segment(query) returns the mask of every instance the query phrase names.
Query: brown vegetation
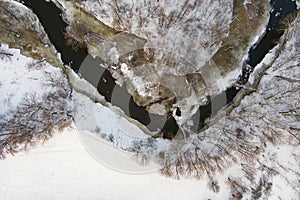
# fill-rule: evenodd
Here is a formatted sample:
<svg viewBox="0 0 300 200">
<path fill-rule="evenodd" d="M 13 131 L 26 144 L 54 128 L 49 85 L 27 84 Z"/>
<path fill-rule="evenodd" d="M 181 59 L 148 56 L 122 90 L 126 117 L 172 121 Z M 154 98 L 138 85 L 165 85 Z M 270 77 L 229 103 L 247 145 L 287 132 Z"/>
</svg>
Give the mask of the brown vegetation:
<svg viewBox="0 0 300 200">
<path fill-rule="evenodd" d="M 226 40 L 223 45 L 213 57 L 213 59 L 216 64 L 221 72 L 222 75 L 225 74 L 232 69 L 239 67 L 243 57 L 248 50 L 248 48 L 253 37 L 257 35 L 259 30 L 264 24 L 267 20 L 268 4 L 269 2 L 266 0 L 253 0 L 248 3 L 244 5 L 244 1 L 234 0 L 233 15 L 233 20 L 230 26 L 229 34 Z"/>
<path fill-rule="evenodd" d="M 230 187 L 231 191 L 232 199 L 238 200 L 236 199 L 241 199 L 243 198 L 243 194 L 249 189 L 245 186 L 244 186 L 240 179 L 239 179 L 232 177 L 228 177 L 228 178 L 227 182 Z"/>
<path fill-rule="evenodd" d="M 0 1 L 0 36 L 1 34 L 0 42 L 3 43 L 8 44 L 10 48 L 15 48 L 20 49 L 22 54 L 36 59 L 40 59 L 47 58 L 47 62 L 55 66 L 62 66 L 62 62 L 58 58 L 54 50 L 53 46 L 48 39 L 46 34 L 41 27 L 35 26 L 38 24 L 32 22 L 39 19 L 29 10 L 25 12 L 23 7 L 16 6 L 16 4 L 8 1 Z"/>
<path fill-rule="evenodd" d="M 46 63 L 45 64 L 45 59 L 42 59 L 38 60 L 33 60 L 30 62 L 26 64 L 26 67 L 31 70 L 32 69 L 37 70 L 42 68 Z"/>
<path fill-rule="evenodd" d="M 252 194 L 252 198 L 250 199 L 257 200 L 261 199 L 262 195 L 264 194 L 268 194 L 270 191 L 272 187 L 272 183 L 267 181 L 266 178 L 267 177 L 262 176 L 264 177 L 260 178 L 258 184 L 253 188 L 251 188 Z"/>
<path fill-rule="evenodd" d="M 88 34 L 88 31 L 86 26 L 83 22 L 79 21 L 72 23 L 71 25 L 67 27 L 65 32 L 64 33 L 66 41 L 66 44 L 76 51 L 80 49 L 86 49 L 87 47 L 86 39 L 85 39 Z"/>
</svg>

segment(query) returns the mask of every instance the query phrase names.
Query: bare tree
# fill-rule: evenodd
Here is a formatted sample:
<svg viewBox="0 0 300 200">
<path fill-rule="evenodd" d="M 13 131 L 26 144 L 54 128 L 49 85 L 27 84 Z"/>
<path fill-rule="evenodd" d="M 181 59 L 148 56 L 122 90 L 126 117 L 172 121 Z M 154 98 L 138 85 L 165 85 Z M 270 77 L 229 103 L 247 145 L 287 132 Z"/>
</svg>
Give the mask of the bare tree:
<svg viewBox="0 0 300 200">
<path fill-rule="evenodd" d="M 210 179 L 207 185 L 209 189 L 216 193 L 218 193 L 220 189 L 220 187 L 218 181 L 214 179 Z"/>
<path fill-rule="evenodd" d="M 24 98 L 22 102 L 11 116 L 5 118 L 1 118 L 0 123 L 0 159 L 3 159 L 7 153 L 14 154 L 20 150 L 25 149 L 38 143 L 38 142 L 42 142 L 50 138 L 55 130 L 61 131 L 70 125 L 72 121 L 68 104 L 68 99 L 70 92 L 65 78 L 63 84 L 60 82 L 52 82 L 51 85 L 55 86 L 53 92 L 47 92 L 40 97 L 35 94 L 27 94 Z M 56 79 L 52 79 L 52 81 L 56 81 Z"/>
<path fill-rule="evenodd" d="M 243 198 L 243 194 L 248 190 L 247 187 L 245 187 L 239 179 L 231 177 L 228 177 L 228 178 L 227 182 L 231 189 L 232 194 L 232 198 L 235 199 L 241 199 Z"/>
<path fill-rule="evenodd" d="M 46 62 L 45 64 L 45 59 L 41 59 L 39 60 L 34 60 L 26 64 L 26 67 L 29 69 L 33 69 L 37 70 L 43 67 L 44 65 L 45 67 Z"/>
<path fill-rule="evenodd" d="M 3 50 L 0 49 L 0 60 L 2 60 L 6 62 L 9 61 L 11 61 L 11 56 L 12 58 L 13 54 L 7 51 Z"/>
<path fill-rule="evenodd" d="M 267 195 L 270 191 L 272 187 L 272 183 L 266 180 L 268 179 L 264 176 L 262 176 L 259 180 L 259 182 L 254 186 L 256 187 L 252 188 L 251 187 L 252 197 L 251 199 L 255 200 L 262 199 L 262 197 L 265 193 Z"/>
</svg>

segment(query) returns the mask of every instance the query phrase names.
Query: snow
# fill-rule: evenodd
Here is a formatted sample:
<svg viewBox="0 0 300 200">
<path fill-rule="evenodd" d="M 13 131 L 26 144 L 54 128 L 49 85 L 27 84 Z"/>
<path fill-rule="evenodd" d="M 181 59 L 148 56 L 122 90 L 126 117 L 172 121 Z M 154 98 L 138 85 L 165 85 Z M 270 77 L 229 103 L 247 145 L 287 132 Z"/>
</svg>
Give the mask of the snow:
<svg viewBox="0 0 300 200">
<path fill-rule="evenodd" d="M 255 67 L 253 72 L 250 75 L 248 82 L 251 84 L 253 84 L 255 80 L 254 74 L 265 65 L 270 65 L 274 60 L 275 58 L 276 60 L 275 53 L 277 48 L 279 48 L 278 44 L 276 47 L 275 47 L 267 53 L 261 62 Z"/>
<path fill-rule="evenodd" d="M 102 0 L 98 1 L 86 0 L 76 3 L 79 7 L 86 10 L 96 16 L 100 21 L 113 28 L 122 32 L 111 37 L 108 41 L 117 41 L 118 45 L 101 45 L 97 48 L 92 45 L 92 48 L 100 49 L 108 53 L 104 57 L 108 56 L 113 66 L 109 68 L 115 78 L 118 79 L 118 84 L 125 82 L 129 93 L 134 94 L 137 104 L 146 106 L 149 111 L 156 114 L 163 114 L 167 112 L 162 109 L 169 102 L 163 101 L 160 107 L 150 105 L 160 100 L 165 93 L 169 99 L 176 98 L 176 105 L 172 105 L 173 111 L 177 105 L 181 110 L 182 117 L 175 117 L 179 124 L 183 124 L 194 115 L 198 104 L 202 105 L 208 95 L 213 96 L 223 91 L 237 80 L 239 70 L 235 70 L 224 77 L 222 77 L 217 66 L 212 66 L 211 61 L 212 57 L 222 45 L 222 41 L 228 36 L 229 26 L 232 21 L 233 11 L 233 1 L 214 1 L 210 0 L 200 1 L 137 1 L 139 2 L 123 0 L 112 1 Z M 138 60 L 136 55 L 132 56 L 139 50 L 141 50 L 145 53 L 145 57 L 150 57 L 149 61 L 145 60 L 133 67 L 124 63 L 118 59 L 122 56 L 129 56 L 125 59 L 129 60 L 133 57 Z M 201 73 L 201 77 L 192 84 L 187 80 L 187 76 L 193 74 Z M 137 37 L 146 38 L 146 45 L 136 44 L 140 42 L 135 41 Z M 72 8 L 68 9 L 68 3 L 63 0 L 59 0 L 67 10 L 68 14 L 72 13 Z M 133 41 L 131 37 L 124 37 L 124 32 L 134 34 Z M 166 90 L 157 95 L 156 93 L 161 85 Z M 132 50 L 132 54 L 126 55 Z M 245 4 L 252 2 L 246 1 Z M 104 55 L 100 53 L 100 57 Z"/>
<path fill-rule="evenodd" d="M 224 2 L 208 0 L 202 1 L 191 1 L 187 2 L 181 1 L 137 1 L 137 2 L 125 0 L 118 1 L 115 3 L 105 0 L 96 1 L 88 0 L 80 4 L 86 10 L 95 14 L 98 19 L 113 28 L 131 33 L 146 39 L 148 48 L 156 48 L 172 52 L 176 55 L 185 55 L 186 59 L 189 60 L 198 67 L 203 66 L 216 51 L 220 47 L 217 41 L 220 35 L 227 35 L 225 29 L 228 28 L 231 21 L 233 5 L 231 1 Z M 181 70 L 183 66 L 178 66 L 177 74 Z M 206 53 L 201 53 L 202 50 Z"/>
<path fill-rule="evenodd" d="M 57 73 L 58 74 L 62 72 L 59 68 L 53 67 L 45 62 L 41 69 L 41 70 L 30 69 L 26 66 L 31 62 L 37 62 L 39 61 L 24 56 L 20 54 L 20 50 L 16 49 L 9 49 L 7 45 L 1 44 L 0 46 L 0 50 L 6 52 L 13 54 L 8 60 L 0 60 L 0 66 L 1 70 L 0 79 L 0 94 L 1 92 L 0 104 L 3 105 L 0 110 L 0 115 L 4 115 L 10 112 L 13 112 L 23 99 L 26 95 L 35 94 L 39 96 L 47 92 L 50 92 L 51 88 L 46 89 L 42 86 L 48 78 L 47 74 L 51 73 L 53 74 Z"/>
<path fill-rule="evenodd" d="M 104 134 L 106 134 L 109 140 L 110 133 L 114 144 L 121 149 L 127 149 L 132 146 L 132 139 L 144 139 L 149 137 L 139 128 L 120 116 L 116 115 L 113 111 L 106 107 L 100 104 L 96 104 L 87 97 L 77 92 L 73 92 L 73 105 L 75 109 L 74 114 L 74 120 L 77 127 L 82 130 L 87 130 L 91 132 L 98 132 Z"/>
<path fill-rule="evenodd" d="M 75 199 L 83 199 L 87 200 L 102 199 L 118 200 L 129 199 L 135 200 L 140 199 L 164 199 L 168 200 L 181 199 L 197 200 L 214 199 L 230 199 L 229 189 L 226 182 L 227 178 L 233 176 L 243 177 L 243 173 L 241 169 L 238 165 L 227 170 L 216 177 L 220 184 L 220 193 L 214 193 L 208 190 L 205 178 L 199 181 L 182 179 L 180 180 L 169 179 L 159 175 L 155 170 L 136 174 L 130 172 L 126 172 L 114 169 L 110 166 L 95 159 L 85 148 L 80 135 L 83 134 L 75 129 L 69 129 L 61 133 L 57 133 L 47 142 L 27 152 L 22 152 L 14 156 L 10 156 L 5 160 L 0 161 L 0 198 L 5 199 L 16 200 L 20 199 L 27 200 L 36 199 L 45 200 L 64 199 L 68 200 Z M 286 181 L 280 176 L 276 176 L 273 180 L 273 188 L 271 195 L 268 199 L 275 199 L 279 197 L 286 199 L 297 199 L 297 194 L 286 185 Z M 107 152 L 112 158 L 118 153 L 125 158 L 129 156 L 123 152 L 118 152 L 110 146 L 99 142 L 97 144 L 99 149 L 103 149 L 102 154 Z M 282 162 L 287 161 L 287 155 L 294 150 L 289 147 L 283 147 L 275 152 L 278 152 Z M 119 162 L 119 166 L 130 165 L 131 169 L 142 167 L 127 159 L 124 159 Z M 269 150 L 274 153 L 274 148 Z M 292 166 L 297 163 L 290 163 Z M 289 191 L 283 193 L 282 190 Z"/>
<path fill-rule="evenodd" d="M 14 0 L 3 0 L 3 2 L 7 2 L 9 10 L 15 10 L 13 11 L 19 14 L 17 16 L 24 19 L 27 23 L 20 23 L 16 25 L 16 30 L 18 30 L 22 24 L 23 27 L 25 27 L 30 30 L 34 30 L 34 31 L 42 41 L 45 45 L 49 45 L 50 43 L 48 36 L 45 33 L 43 26 L 41 26 L 41 25 L 38 18 L 35 14 L 33 14 L 31 10 L 27 7 L 18 1 Z M 53 46 L 51 46 L 52 50 L 56 53 L 57 52 Z M 16 33 L 16 37 L 20 37 L 20 33 Z"/>
<path fill-rule="evenodd" d="M 230 24 L 232 20 L 233 10 L 233 1 L 215 1 L 211 0 L 197 1 L 152 1 L 148 0 L 144 1 L 133 1 L 121 0 L 112 2 L 105 0 L 95 1 L 87 0 L 78 3 L 79 6 L 96 16 L 100 21 L 113 28 L 122 32 L 113 36 L 110 40 L 120 41 L 121 45 L 126 44 L 118 38 L 125 39 L 119 35 L 126 33 L 134 34 L 135 36 L 146 39 L 146 44 L 142 46 L 135 41 L 129 41 L 130 51 L 134 52 L 141 49 L 150 60 L 131 68 L 124 69 L 125 63 L 119 63 L 120 66 L 112 67 L 121 71 L 115 70 L 115 78 L 122 77 L 130 89 L 136 91 L 140 97 L 152 96 L 145 104 L 153 103 L 160 98 L 155 95 L 158 84 L 169 90 L 177 97 L 178 102 L 189 102 L 190 106 L 178 105 L 183 108 L 182 115 L 190 116 L 192 106 L 201 103 L 207 94 L 203 94 L 198 99 L 191 87 L 185 79 L 186 75 L 201 72 L 207 68 L 212 57 L 222 45 L 222 41 L 228 34 Z M 112 61 L 121 56 L 127 55 L 128 51 L 121 53 L 117 53 L 114 46 L 108 54 Z M 222 82 L 217 85 L 213 83 L 208 85 L 213 87 L 212 93 L 217 90 L 223 90 L 229 83 Z M 161 109 L 156 111 L 153 107 L 150 110 L 157 114 L 163 113 Z M 132 58 L 132 55 L 128 55 L 128 59 Z M 125 47 L 117 47 L 121 50 Z M 177 82 L 173 82 L 177 78 Z"/>
<path fill-rule="evenodd" d="M 136 131 L 139 133 L 142 131 L 144 134 L 151 135 L 151 132 L 143 125 L 137 121 L 127 116 L 124 112 L 124 111 L 108 102 L 106 102 L 105 98 L 100 94 L 98 92 L 96 88 L 89 82 L 81 77 L 78 76 L 71 68 L 67 67 L 66 68 L 66 72 L 68 76 L 70 85 L 74 88 L 74 96 L 73 101 L 74 107 L 79 107 L 74 111 L 82 112 L 84 117 L 86 117 L 91 116 L 83 110 L 79 110 L 84 108 L 82 105 L 80 98 L 81 98 L 87 103 L 86 108 L 92 108 L 94 111 L 94 108 L 100 108 L 105 107 L 109 111 L 111 115 L 116 115 L 113 117 L 120 119 L 125 120 L 124 123 L 129 123 L 132 125 L 130 126 L 135 126 L 140 130 Z M 91 129 L 95 128 L 98 125 L 93 125 Z M 93 122 L 98 123 L 96 120 L 92 120 Z M 99 83 L 98 79 L 95 83 Z M 84 122 L 81 123 L 84 124 Z"/>
<path fill-rule="evenodd" d="M 80 141 L 79 136 L 73 128 L 62 133 L 57 134 L 51 139 L 43 145 L 37 147 L 27 152 L 22 152 L 15 156 L 10 156 L 5 160 L 0 160 L 0 176 L 2 177 L 0 181 L 0 198 L 5 199 L 16 200 L 20 199 L 25 200 L 38 199 L 42 200 L 61 199 L 69 200 L 74 199 L 83 199 L 87 200 L 102 199 L 118 200 L 129 199 L 135 200 L 140 199 L 163 199 L 167 200 L 182 199 L 196 200 L 216 197 L 213 199 L 221 199 L 223 192 L 216 195 L 212 194 L 207 188 L 205 182 L 197 182 L 193 180 L 174 180 L 165 178 L 154 172 L 150 173 L 137 174 L 123 173 L 107 167 L 96 161 L 84 148 Z M 109 155 L 114 156 L 114 154 Z"/>
<path fill-rule="evenodd" d="M 110 58 L 112 62 L 112 63 L 117 64 L 118 63 L 118 59 L 120 55 L 116 47 L 112 47 L 114 48 L 111 48 L 108 54 L 108 55 Z"/>
<path fill-rule="evenodd" d="M 241 72 L 241 69 L 239 68 L 236 69 L 231 71 L 227 74 L 221 78 L 216 81 L 217 88 L 219 88 L 219 91 L 225 91 L 226 89 L 227 88 L 231 86 L 235 83 L 236 83 L 238 76 Z"/>
<path fill-rule="evenodd" d="M 294 0 L 292 1 L 296 1 L 297 9 L 300 9 L 300 1 L 298 0 Z"/>
<path fill-rule="evenodd" d="M 149 96 L 151 96 L 151 93 L 149 89 L 150 88 L 155 86 L 155 83 L 152 82 L 148 80 L 144 77 L 138 76 L 135 74 L 139 70 L 135 70 L 135 73 L 134 71 L 129 69 L 128 65 L 124 63 L 122 63 L 120 69 L 123 74 L 125 78 L 128 78 L 134 86 L 136 91 L 142 96 L 144 97 Z M 152 78 L 151 76 L 150 80 Z"/>
<path fill-rule="evenodd" d="M 43 60 L 37 60 L 30 58 L 21 55 L 19 50 L 15 49 L 9 49 L 7 45 L 1 44 L 0 51 L 0 66 L 1 70 L 0 81 L 0 91 L 2 95 L 0 97 L 1 108 L 0 115 L 0 159 L 3 159 L 9 153 L 15 153 L 28 147 L 45 140 L 51 136 L 53 130 L 60 129 L 69 125 L 71 121 L 70 115 L 71 111 L 69 100 L 69 86 L 67 83 L 67 79 L 60 68 L 52 66 Z"/>
<path fill-rule="evenodd" d="M 265 180 L 273 184 L 270 195 L 271 199 L 279 198 L 286 199 L 295 199 L 299 198 L 299 183 L 295 177 L 299 177 L 299 147 L 299 131 L 291 128 L 299 128 L 300 125 L 298 117 L 299 113 L 299 82 L 300 78 L 299 63 L 299 49 L 294 47 L 299 46 L 299 18 L 290 26 L 294 29 L 290 31 L 289 40 L 285 45 L 280 55 L 277 59 L 274 56 L 274 51 L 279 47 L 277 47 L 269 53 L 258 67 L 265 64 L 270 64 L 272 60 L 276 60 L 261 81 L 257 91 L 248 96 L 242 101 L 241 105 L 232 111 L 232 113 L 222 119 L 208 129 L 198 134 L 198 138 L 191 138 L 183 142 L 191 145 L 187 146 L 182 145 L 183 152 L 198 148 L 212 156 L 229 155 L 221 149 L 224 148 L 231 152 L 238 160 L 229 161 L 240 164 L 245 163 L 251 167 L 255 172 L 254 177 L 254 181 L 248 181 L 244 174 L 239 175 L 235 173 L 229 174 L 241 180 L 243 184 L 248 188 L 257 186 L 260 179 Z M 241 154 L 241 149 L 244 146 L 250 153 L 250 149 L 258 147 L 261 152 L 256 156 L 252 155 L 250 161 Z M 274 175 L 266 174 L 266 170 L 262 168 L 262 163 L 267 165 L 279 173 Z M 238 130 L 242 130 L 243 138 L 241 141 L 231 134 L 237 134 Z M 244 194 L 244 199 L 251 198 L 251 189 Z M 173 161 L 181 156 L 176 157 L 170 148 L 167 152 L 171 154 Z M 265 191 L 261 198 L 269 198 L 269 192 Z M 291 192 L 280 195 L 280 188 Z M 218 179 L 222 180 L 219 174 L 214 174 Z M 278 75 L 283 76 L 288 79 L 281 79 Z M 280 163 L 284 168 L 278 165 L 275 163 Z M 274 153 L 278 158 L 273 158 Z M 215 144 L 222 147 L 216 147 Z"/>
</svg>

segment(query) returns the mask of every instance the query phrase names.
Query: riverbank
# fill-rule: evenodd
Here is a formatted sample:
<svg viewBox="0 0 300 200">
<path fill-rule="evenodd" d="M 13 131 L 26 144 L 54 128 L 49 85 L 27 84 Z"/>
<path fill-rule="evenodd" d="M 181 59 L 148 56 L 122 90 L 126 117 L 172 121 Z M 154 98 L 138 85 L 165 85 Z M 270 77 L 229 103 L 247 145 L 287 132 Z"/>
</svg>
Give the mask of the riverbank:
<svg viewBox="0 0 300 200">
<path fill-rule="evenodd" d="M 8 44 L 10 48 L 15 48 L 20 49 L 22 54 L 37 59 L 42 59 L 46 58 L 47 62 L 55 66 L 63 68 L 63 64 L 60 59 L 60 55 L 52 44 L 43 28 L 38 19 L 28 8 L 20 3 L 13 1 L 8 0 L 4 0 L 0 2 L 0 22 L 1 26 L 0 32 L 1 36 L 0 41 L 1 43 Z"/>
</svg>

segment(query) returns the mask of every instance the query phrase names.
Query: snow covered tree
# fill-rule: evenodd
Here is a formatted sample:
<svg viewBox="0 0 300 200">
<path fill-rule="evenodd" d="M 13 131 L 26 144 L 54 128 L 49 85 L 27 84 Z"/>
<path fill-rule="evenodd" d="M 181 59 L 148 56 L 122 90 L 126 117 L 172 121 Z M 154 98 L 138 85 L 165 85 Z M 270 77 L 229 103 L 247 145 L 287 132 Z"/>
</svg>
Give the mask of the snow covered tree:
<svg viewBox="0 0 300 200">
<path fill-rule="evenodd" d="M 5 117 L 1 117 L 0 124 L 0 158 L 3 159 L 7 153 L 14 154 L 20 150 L 25 149 L 38 143 L 45 141 L 50 138 L 55 130 L 60 131 L 71 125 L 72 118 L 71 117 L 71 112 L 68 101 L 69 101 L 70 89 L 68 85 L 66 77 L 62 74 L 58 75 L 48 74 L 48 78 L 45 82 L 45 87 L 52 88 L 52 92 L 45 92 L 41 97 L 36 94 L 32 94 L 28 93 L 17 108 L 16 111 Z"/>
</svg>

